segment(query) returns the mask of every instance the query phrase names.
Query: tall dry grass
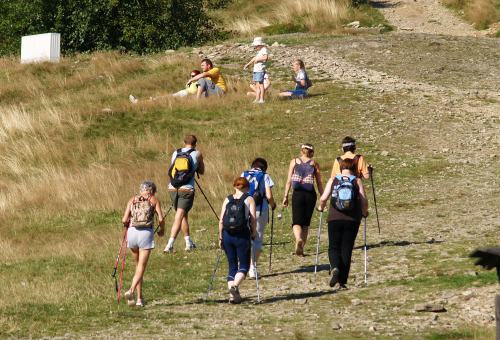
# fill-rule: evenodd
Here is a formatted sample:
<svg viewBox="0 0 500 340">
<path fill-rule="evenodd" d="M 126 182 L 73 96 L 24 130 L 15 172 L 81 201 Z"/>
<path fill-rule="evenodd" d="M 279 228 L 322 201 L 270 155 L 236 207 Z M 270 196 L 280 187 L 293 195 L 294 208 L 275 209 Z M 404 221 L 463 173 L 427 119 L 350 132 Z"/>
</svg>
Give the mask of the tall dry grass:
<svg viewBox="0 0 500 340">
<path fill-rule="evenodd" d="M 233 30 L 246 35 L 254 34 L 261 29 L 275 24 L 284 25 L 304 25 L 310 32 L 323 32 L 341 27 L 344 22 L 349 19 L 349 5 L 351 3 L 347 0 L 285 0 L 272 7 L 275 8 L 266 14 L 258 16 L 255 15 L 231 18 L 229 26 Z"/>
<path fill-rule="evenodd" d="M 460 12 L 467 21 L 471 23 L 478 29 L 486 29 L 493 23 L 500 21 L 500 4 L 495 0 L 442 0 L 443 4 Z"/>
</svg>

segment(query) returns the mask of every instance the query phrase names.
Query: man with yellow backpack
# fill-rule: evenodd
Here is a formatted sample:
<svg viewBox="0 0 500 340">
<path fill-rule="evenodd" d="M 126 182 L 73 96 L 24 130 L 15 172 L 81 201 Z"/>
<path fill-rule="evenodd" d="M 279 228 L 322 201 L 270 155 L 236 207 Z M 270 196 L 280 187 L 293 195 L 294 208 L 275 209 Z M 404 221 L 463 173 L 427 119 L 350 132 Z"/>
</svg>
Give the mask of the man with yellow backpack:
<svg viewBox="0 0 500 340">
<path fill-rule="evenodd" d="M 175 211 L 174 221 L 172 227 L 169 239 L 163 253 L 172 253 L 175 240 L 180 231 L 183 231 L 186 246 L 184 250 L 189 251 L 197 247 L 190 237 L 188 214 L 193 205 L 195 193 L 195 174 L 204 175 L 205 168 L 202 155 L 200 151 L 196 150 L 197 140 L 196 136 L 192 135 L 186 135 L 184 139 L 184 147 L 178 149 L 172 154 L 171 165 L 168 172 L 170 179 L 168 190 L 172 201 L 172 205 Z"/>
</svg>

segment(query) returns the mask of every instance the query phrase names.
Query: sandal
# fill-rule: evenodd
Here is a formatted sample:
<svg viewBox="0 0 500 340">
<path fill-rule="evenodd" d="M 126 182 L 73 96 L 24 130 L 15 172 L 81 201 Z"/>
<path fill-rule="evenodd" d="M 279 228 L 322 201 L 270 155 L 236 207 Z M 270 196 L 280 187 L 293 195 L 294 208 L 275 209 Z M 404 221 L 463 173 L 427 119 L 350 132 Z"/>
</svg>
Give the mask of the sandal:
<svg viewBox="0 0 500 340">
<path fill-rule="evenodd" d="M 135 306 L 140 307 L 144 307 L 144 301 L 141 299 L 137 299 L 137 303 L 136 301 Z"/>
</svg>

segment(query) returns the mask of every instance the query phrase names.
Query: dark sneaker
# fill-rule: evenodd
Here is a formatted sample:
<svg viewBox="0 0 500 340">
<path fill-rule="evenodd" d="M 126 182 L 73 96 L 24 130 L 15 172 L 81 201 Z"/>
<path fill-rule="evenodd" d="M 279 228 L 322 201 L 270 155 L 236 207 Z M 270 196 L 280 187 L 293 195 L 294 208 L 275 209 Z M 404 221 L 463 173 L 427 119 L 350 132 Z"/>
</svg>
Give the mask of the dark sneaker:
<svg viewBox="0 0 500 340">
<path fill-rule="evenodd" d="M 333 287 L 338 283 L 339 279 L 339 269 L 337 268 L 333 268 L 331 272 L 331 277 L 329 282 L 329 286 L 332 287 Z"/>
<path fill-rule="evenodd" d="M 230 293 L 230 298 L 229 302 L 234 304 L 238 304 L 241 303 L 241 298 L 238 287 L 236 286 L 232 286 L 229 291 Z"/>
<path fill-rule="evenodd" d="M 345 284 L 341 283 L 339 285 L 339 290 L 348 290 L 348 288 Z"/>
</svg>

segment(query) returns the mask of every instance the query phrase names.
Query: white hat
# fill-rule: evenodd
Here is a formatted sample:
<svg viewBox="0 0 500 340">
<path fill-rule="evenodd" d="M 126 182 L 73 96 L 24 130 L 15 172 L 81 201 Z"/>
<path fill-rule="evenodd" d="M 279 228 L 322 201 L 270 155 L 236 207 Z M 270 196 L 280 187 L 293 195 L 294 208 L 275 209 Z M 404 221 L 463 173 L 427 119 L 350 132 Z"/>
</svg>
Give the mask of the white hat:
<svg viewBox="0 0 500 340">
<path fill-rule="evenodd" d="M 252 46 L 264 46 L 266 45 L 263 41 L 262 37 L 255 37 L 252 43 Z"/>
</svg>

